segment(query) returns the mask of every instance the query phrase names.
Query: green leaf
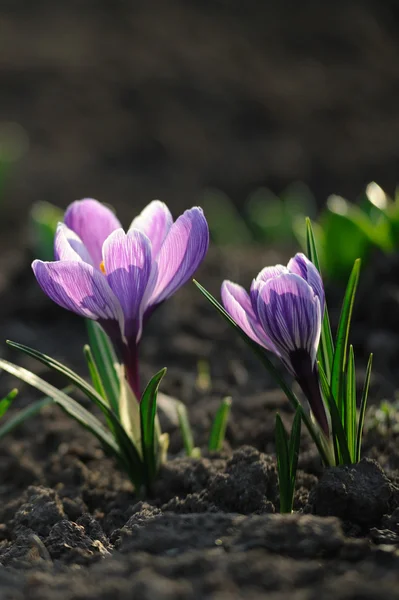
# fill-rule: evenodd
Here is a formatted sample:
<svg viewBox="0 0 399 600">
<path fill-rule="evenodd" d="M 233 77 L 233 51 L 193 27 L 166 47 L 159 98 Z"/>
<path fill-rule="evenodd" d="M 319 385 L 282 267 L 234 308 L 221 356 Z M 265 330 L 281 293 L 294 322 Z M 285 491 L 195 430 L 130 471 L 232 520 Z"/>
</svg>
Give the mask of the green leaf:
<svg viewBox="0 0 399 600">
<path fill-rule="evenodd" d="M 2 399 L 0 401 L 0 418 L 7 412 L 13 401 L 18 394 L 18 389 L 14 388 Z"/>
<path fill-rule="evenodd" d="M 344 421 L 345 425 L 344 428 L 348 443 L 348 447 L 352 462 L 356 462 L 356 421 L 357 415 L 356 392 L 356 382 L 355 367 L 353 347 L 351 344 L 349 350 L 349 355 L 346 378 L 346 396 L 344 400 L 345 419 Z"/>
<path fill-rule="evenodd" d="M 92 320 L 86 320 L 87 329 L 89 338 L 89 342 L 98 371 L 111 407 L 115 413 L 119 418 L 119 404 L 120 384 L 118 374 L 115 365 L 119 362 L 116 356 L 114 349 L 110 340 L 97 322 Z"/>
<path fill-rule="evenodd" d="M 0 359 L 0 368 L 1 368 L 31 386 L 37 389 L 51 398 L 58 404 L 71 416 L 98 438 L 108 451 L 120 458 L 120 450 L 113 437 L 104 428 L 100 421 L 78 403 L 66 394 L 26 369 L 18 366 L 3 359 Z"/>
<path fill-rule="evenodd" d="M 83 349 L 90 375 L 94 388 L 101 397 L 108 403 L 108 401 L 104 387 L 96 364 L 91 350 L 90 346 L 86 344 Z"/>
<path fill-rule="evenodd" d="M 345 373 L 346 369 L 346 361 L 348 341 L 351 320 L 354 301 L 359 278 L 361 260 L 357 259 L 354 264 L 348 283 L 344 298 L 337 332 L 331 379 L 331 392 L 336 402 L 341 419 L 343 418 L 344 408 L 343 398 Z"/>
<path fill-rule="evenodd" d="M 287 437 L 287 434 L 279 413 L 276 413 L 275 426 L 275 441 L 276 445 L 277 467 L 280 496 L 280 513 L 292 513 L 291 483 L 291 477 L 289 453 Z"/>
<path fill-rule="evenodd" d="M 352 463 L 348 447 L 348 445 L 345 433 L 337 407 L 325 374 L 320 363 L 318 363 L 321 389 L 328 406 L 331 419 L 333 441 L 335 450 L 338 450 L 338 455 L 336 454 L 336 464 L 350 464 Z"/>
<path fill-rule="evenodd" d="M 40 352 L 26 346 L 8 340 L 7 344 L 34 358 L 46 366 L 64 376 L 74 385 L 79 389 L 92 401 L 98 406 L 105 416 L 108 425 L 124 457 L 127 471 L 133 483 L 137 482 L 138 473 L 141 473 L 142 465 L 141 459 L 137 450 L 115 414 L 109 407 L 97 391 L 82 378 L 71 370 L 54 359 Z"/>
<path fill-rule="evenodd" d="M 209 451 L 219 451 L 222 449 L 226 431 L 228 421 L 231 409 L 232 399 L 231 397 L 227 397 L 223 399 L 221 404 L 215 416 L 212 426 L 208 446 Z"/>
<path fill-rule="evenodd" d="M 330 323 L 327 306 L 326 305 L 324 313 L 318 353 L 318 359 L 322 365 L 328 381 L 330 382 L 331 378 L 331 374 L 334 352 L 334 347 Z M 306 220 L 307 253 L 309 258 L 318 270 L 322 278 L 317 249 L 314 237 L 311 220 L 307 217 Z"/>
<path fill-rule="evenodd" d="M 141 432 L 142 449 L 144 466 L 146 479 L 148 484 L 151 482 L 156 474 L 157 456 L 157 445 L 155 433 L 155 422 L 157 406 L 157 397 L 159 385 L 167 370 L 165 367 L 152 377 L 142 396 L 140 404 Z"/>
<path fill-rule="evenodd" d="M 9 418 L 7 420 L 0 428 L 0 439 L 6 435 L 25 421 L 31 418 L 37 414 L 45 407 L 49 405 L 54 404 L 54 400 L 51 397 L 47 396 L 32 403 L 25 408 L 17 412 L 16 414 Z M 62 390 L 63 393 L 68 394 L 72 391 L 73 387 L 72 386 L 68 386 Z"/>
<path fill-rule="evenodd" d="M 298 399 L 294 393 L 288 386 L 268 357 L 264 349 L 251 339 L 235 322 L 216 299 L 198 282 L 194 278 L 193 282 L 199 290 L 205 297 L 218 311 L 227 322 L 241 337 L 257 356 L 273 378 L 276 383 L 285 394 L 296 412 L 299 406 L 301 410 L 302 419 L 310 434 L 317 448 L 321 458 L 326 466 L 331 464 L 330 459 L 319 437 L 312 424 L 310 417 L 303 409 Z"/>
<path fill-rule="evenodd" d="M 288 450 L 290 466 L 291 488 L 291 494 L 293 499 L 295 488 L 296 474 L 299 455 L 299 451 L 301 431 L 301 425 L 302 419 L 300 410 L 297 410 L 294 417 L 288 446 Z"/>
<path fill-rule="evenodd" d="M 372 365 L 373 358 L 373 354 L 370 354 L 369 360 L 367 366 L 364 384 L 362 394 L 359 413 L 359 418 L 357 430 L 356 445 L 356 456 L 355 458 L 356 462 L 359 462 L 361 458 L 361 450 L 363 429 L 367 402 L 370 382 Z"/>
<path fill-rule="evenodd" d="M 186 406 L 182 402 L 176 401 L 176 409 L 181 433 L 184 447 L 187 456 L 190 457 L 194 455 L 195 451 L 194 440 Z"/>
</svg>

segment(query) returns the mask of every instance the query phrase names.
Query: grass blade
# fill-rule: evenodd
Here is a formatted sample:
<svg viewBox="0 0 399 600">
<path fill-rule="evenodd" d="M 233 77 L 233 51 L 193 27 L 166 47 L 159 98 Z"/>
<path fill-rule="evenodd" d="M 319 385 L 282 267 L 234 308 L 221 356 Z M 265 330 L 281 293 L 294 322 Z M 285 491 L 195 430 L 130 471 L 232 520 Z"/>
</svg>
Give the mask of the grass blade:
<svg viewBox="0 0 399 600">
<path fill-rule="evenodd" d="M 176 401 L 176 409 L 185 452 L 188 457 L 194 456 L 195 452 L 194 439 L 186 407 L 182 402 Z"/>
<path fill-rule="evenodd" d="M 331 419 L 334 448 L 339 450 L 338 457 L 336 453 L 336 464 L 350 464 L 352 463 L 348 447 L 348 445 L 345 433 L 337 407 L 325 374 L 320 363 L 318 363 L 321 389 L 328 406 Z"/>
<path fill-rule="evenodd" d="M 120 451 L 118 445 L 110 433 L 106 431 L 100 421 L 88 411 L 64 392 L 56 388 L 44 380 L 27 370 L 3 359 L 0 359 L 0 368 L 1 368 L 22 381 L 35 388 L 54 400 L 58 404 L 72 417 L 99 439 L 102 444 L 113 454 L 120 457 Z"/>
<path fill-rule="evenodd" d="M 312 424 L 310 417 L 303 409 L 295 393 L 291 390 L 267 356 L 265 350 L 255 342 L 238 326 L 219 302 L 198 282 L 194 278 L 193 282 L 199 290 L 205 297 L 218 311 L 221 315 L 246 343 L 257 356 L 273 378 L 276 383 L 285 394 L 293 407 L 295 411 L 300 407 L 302 419 L 317 448 L 323 463 L 327 466 L 331 465 L 331 461 L 327 453 Z"/>
<path fill-rule="evenodd" d="M 144 467 L 147 484 L 151 482 L 156 474 L 157 458 L 157 442 L 155 434 L 155 422 L 157 406 L 157 396 L 160 383 L 165 374 L 167 369 L 165 367 L 152 377 L 142 396 L 140 404 L 141 434 L 142 450 Z"/>
<path fill-rule="evenodd" d="M 361 458 L 361 450 L 363 429 L 367 402 L 370 383 L 371 373 L 373 358 L 373 354 L 370 354 L 369 360 L 367 366 L 364 384 L 362 394 L 359 413 L 359 417 L 357 429 L 356 444 L 356 454 L 355 458 L 356 462 L 359 462 Z"/>
<path fill-rule="evenodd" d="M 355 367 L 353 347 L 350 344 L 346 378 L 346 393 L 344 401 L 344 410 L 345 414 L 344 427 L 348 443 L 348 447 L 351 457 L 352 462 L 356 461 L 355 454 L 356 456 L 356 424 L 357 414 L 356 391 L 356 384 Z"/>
<path fill-rule="evenodd" d="M 331 381 L 331 375 L 334 353 L 334 347 L 328 311 L 326 306 L 323 318 L 320 340 L 320 345 L 318 351 L 318 359 L 321 364 L 329 382 Z M 309 218 L 306 218 L 306 230 L 307 252 L 308 257 L 318 270 L 322 277 L 318 256 L 316 244 L 314 237 L 311 221 Z"/>
<path fill-rule="evenodd" d="M 276 446 L 277 468 L 279 484 L 280 500 L 280 513 L 291 513 L 292 509 L 291 486 L 291 478 L 289 454 L 287 437 L 287 433 L 279 414 L 277 412 L 275 422 L 275 442 Z"/>
<path fill-rule="evenodd" d="M 297 410 L 294 417 L 291 430 L 291 433 L 288 445 L 288 449 L 290 468 L 291 490 L 292 499 L 293 498 L 295 487 L 296 476 L 298 460 L 299 456 L 299 451 L 301 431 L 301 414 L 299 410 Z"/>
<path fill-rule="evenodd" d="M 90 346 L 86 344 L 83 349 L 84 355 L 85 356 L 89 372 L 94 388 L 107 403 L 108 401 L 104 387 L 96 364 L 91 350 Z"/>
<path fill-rule="evenodd" d="M 51 404 L 54 404 L 54 401 L 51 397 L 47 396 L 32 403 L 25 408 L 19 411 L 13 416 L 7 419 L 7 420 L 0 428 L 0 439 L 6 435 L 25 421 L 29 419 L 37 414 L 45 407 Z M 66 394 L 70 394 L 73 389 L 73 386 L 69 386 L 60 391 Z"/>
<path fill-rule="evenodd" d="M 351 319 L 354 301 L 359 278 L 361 260 L 357 259 L 354 264 L 348 283 L 345 294 L 343 303 L 337 332 L 335 349 L 332 369 L 331 382 L 331 392 L 337 404 L 339 413 L 342 419 L 344 413 L 343 398 L 343 390 L 346 367 L 346 361 L 348 341 Z"/>
<path fill-rule="evenodd" d="M 7 412 L 16 396 L 18 395 L 18 389 L 14 388 L 2 399 L 0 401 L 0 418 Z"/>
<path fill-rule="evenodd" d="M 227 425 L 231 409 L 232 399 L 231 397 L 227 397 L 223 399 L 221 404 L 215 416 L 212 426 L 208 446 L 209 451 L 221 451 L 225 437 Z"/>
<path fill-rule="evenodd" d="M 98 371 L 111 407 L 115 413 L 119 418 L 119 404 L 120 384 L 118 374 L 115 365 L 119 362 L 116 356 L 114 349 L 110 340 L 97 322 L 90 320 L 86 320 L 87 329 L 89 338 L 89 342 Z"/>
<path fill-rule="evenodd" d="M 136 472 L 140 474 L 142 467 L 142 462 L 137 450 L 121 424 L 118 418 L 102 398 L 100 394 L 82 378 L 71 370 L 54 359 L 40 352 L 26 346 L 8 340 L 7 344 L 34 358 L 46 366 L 64 376 L 74 385 L 84 393 L 103 413 L 114 437 L 120 449 L 125 458 L 126 469 L 133 482 L 137 481 L 137 477 Z"/>
</svg>

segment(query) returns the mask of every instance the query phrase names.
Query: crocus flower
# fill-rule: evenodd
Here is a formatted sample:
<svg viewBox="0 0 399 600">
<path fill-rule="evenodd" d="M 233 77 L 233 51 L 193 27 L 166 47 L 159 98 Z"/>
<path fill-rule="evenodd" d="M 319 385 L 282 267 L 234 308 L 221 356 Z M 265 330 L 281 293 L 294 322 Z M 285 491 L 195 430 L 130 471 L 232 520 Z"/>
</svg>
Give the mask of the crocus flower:
<svg viewBox="0 0 399 600">
<path fill-rule="evenodd" d="M 126 234 L 114 213 L 104 205 L 93 199 L 86 199 L 72 203 L 65 212 L 64 222 L 58 225 L 54 241 L 55 262 L 34 261 L 32 267 L 38 282 L 45 293 L 59 305 L 84 317 L 98 321 L 111 338 L 124 363 L 128 380 L 136 397 L 140 398 L 137 358 L 137 347 L 142 335 L 143 324 L 157 306 L 168 298 L 190 278 L 204 258 L 208 248 L 209 238 L 208 226 L 201 208 L 195 207 L 185 211 L 174 223 L 168 207 L 160 201 L 152 201 L 133 221 Z"/>
<path fill-rule="evenodd" d="M 266 349 L 277 355 L 299 383 L 308 401 L 314 416 L 320 427 L 328 437 L 329 426 L 319 384 L 316 357 L 321 331 L 321 326 L 325 305 L 325 298 L 323 284 L 318 270 L 303 254 L 299 253 L 289 261 L 287 267 L 280 265 L 264 268 L 252 282 L 249 295 L 241 286 L 229 281 L 223 281 L 221 293 L 222 301 L 226 310 L 241 329 L 253 340 Z"/>
</svg>

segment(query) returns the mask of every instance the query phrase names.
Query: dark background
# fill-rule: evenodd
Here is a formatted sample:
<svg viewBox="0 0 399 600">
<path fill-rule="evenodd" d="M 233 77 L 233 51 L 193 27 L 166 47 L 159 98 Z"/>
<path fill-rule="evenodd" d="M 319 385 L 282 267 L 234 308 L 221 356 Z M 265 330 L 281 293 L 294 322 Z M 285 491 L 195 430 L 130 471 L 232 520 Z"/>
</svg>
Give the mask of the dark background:
<svg viewBox="0 0 399 600">
<path fill-rule="evenodd" d="M 31 202 L 44 199 L 63 207 L 76 198 L 91 196 L 115 205 L 125 224 L 150 200 L 158 196 L 169 204 L 174 213 L 199 202 L 204 185 L 220 187 L 239 205 L 252 189 L 265 184 L 277 192 L 295 179 L 308 182 L 320 205 L 332 191 L 353 199 L 371 179 L 390 190 L 396 185 L 399 147 L 399 42 L 397 32 L 399 5 L 396 1 L 273 2 L 264 0 L 197 1 L 45 0 L 2 0 L 0 7 L 0 148 L 17 147 L 15 160 L 8 165 L 2 201 L 2 228 L 24 222 Z"/>
</svg>

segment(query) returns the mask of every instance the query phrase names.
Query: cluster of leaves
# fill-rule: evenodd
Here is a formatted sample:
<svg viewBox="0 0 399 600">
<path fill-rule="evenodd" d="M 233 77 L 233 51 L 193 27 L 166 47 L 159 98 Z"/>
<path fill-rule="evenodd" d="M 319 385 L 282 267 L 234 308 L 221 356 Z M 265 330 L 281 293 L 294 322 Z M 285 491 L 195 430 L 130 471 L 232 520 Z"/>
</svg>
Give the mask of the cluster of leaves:
<svg viewBox="0 0 399 600">
<path fill-rule="evenodd" d="M 30 356 L 65 378 L 72 385 L 74 390 L 80 390 L 90 402 L 100 409 L 105 419 L 106 426 L 91 412 L 70 396 L 72 389 L 59 389 L 27 370 L 5 360 L 0 359 L 0 367 L 48 396 L 68 414 L 97 437 L 107 452 L 115 457 L 120 465 L 127 473 L 137 491 L 150 486 L 165 455 L 168 441 L 166 436 L 160 433 L 156 415 L 156 408 L 158 387 L 167 369 L 162 369 L 150 380 L 139 403 L 131 394 L 129 386 L 124 384 L 125 379 L 118 374 L 119 366 L 108 338 L 97 323 L 88 321 L 90 345 L 85 346 L 84 351 L 92 383 L 91 385 L 73 371 L 47 355 L 26 346 L 12 342 L 7 342 L 10 346 Z"/>
<path fill-rule="evenodd" d="M 393 251 L 398 249 L 399 232 L 399 189 L 396 193 L 394 199 L 390 198 L 379 185 L 373 182 L 367 186 L 365 191 L 355 204 L 339 196 L 330 196 L 315 228 L 315 235 L 317 240 L 321 265 L 327 278 L 339 280 L 347 278 L 355 259 L 360 257 L 365 263 L 373 250 L 377 249 L 385 253 Z"/>
</svg>

